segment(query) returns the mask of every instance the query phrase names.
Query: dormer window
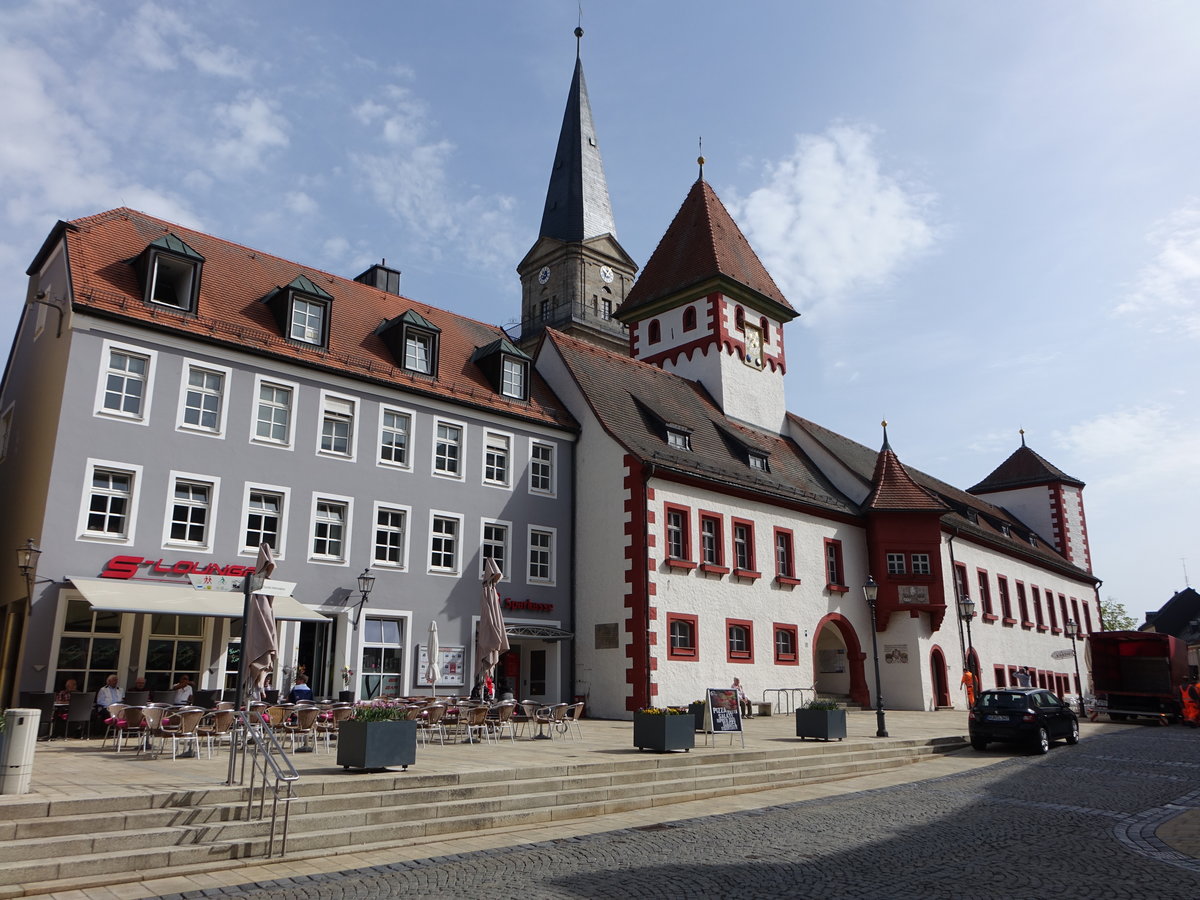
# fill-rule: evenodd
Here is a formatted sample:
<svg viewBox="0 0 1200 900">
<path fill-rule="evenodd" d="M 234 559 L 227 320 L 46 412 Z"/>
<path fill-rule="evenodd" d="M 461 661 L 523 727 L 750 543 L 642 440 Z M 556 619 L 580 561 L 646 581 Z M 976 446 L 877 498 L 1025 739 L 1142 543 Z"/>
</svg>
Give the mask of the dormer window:
<svg viewBox="0 0 1200 900">
<path fill-rule="evenodd" d="M 1038 540 L 1037 535 L 1031 532 L 1028 536 L 1028 541 L 1031 546 L 1036 548 L 1038 545 Z"/>
<path fill-rule="evenodd" d="M 145 291 L 144 299 L 149 303 L 188 312 L 196 312 L 201 273 L 204 258 L 175 235 L 169 234 L 151 243 L 140 256 L 137 264 Z"/>
<path fill-rule="evenodd" d="M 1011 536 L 1011 527 L 1006 523 L 1001 523 L 1000 528 L 1001 532 L 1003 536 L 1007 537 Z"/>
<path fill-rule="evenodd" d="M 305 275 L 300 275 L 287 285 L 271 292 L 263 300 L 271 309 L 285 336 L 294 341 L 319 347 L 327 347 L 329 342 L 330 319 L 333 297 Z"/>
<path fill-rule="evenodd" d="M 765 472 L 769 472 L 768 458 L 767 454 L 752 450 L 748 452 L 748 461 L 751 469 Z"/>
<path fill-rule="evenodd" d="M 685 451 L 691 451 L 690 432 L 682 427 L 669 425 L 667 427 L 667 438 L 668 446 L 674 449 Z"/>
<path fill-rule="evenodd" d="M 495 390 L 503 396 L 517 400 L 527 400 L 529 395 L 529 369 L 531 358 L 507 339 L 503 337 L 483 347 L 477 348 L 472 357 L 472 362 L 476 363 L 485 374 Z"/>
<path fill-rule="evenodd" d="M 375 331 L 383 340 L 400 366 L 408 372 L 436 377 L 438 368 L 438 354 L 441 329 L 413 310 L 408 310 L 400 316 L 383 322 Z"/>
<path fill-rule="evenodd" d="M 525 399 L 527 392 L 526 384 L 528 369 L 528 363 L 511 357 L 505 356 L 502 361 L 502 369 L 501 392 L 505 396 L 516 399 Z"/>
<path fill-rule="evenodd" d="M 404 343 L 404 359 L 403 364 L 406 369 L 423 374 L 432 374 L 433 346 L 433 335 L 415 330 L 410 330 L 405 334 Z"/>
<path fill-rule="evenodd" d="M 969 522 L 973 524 L 978 524 L 978 512 L 972 509 L 968 509 L 966 512 L 966 515 Z"/>
</svg>

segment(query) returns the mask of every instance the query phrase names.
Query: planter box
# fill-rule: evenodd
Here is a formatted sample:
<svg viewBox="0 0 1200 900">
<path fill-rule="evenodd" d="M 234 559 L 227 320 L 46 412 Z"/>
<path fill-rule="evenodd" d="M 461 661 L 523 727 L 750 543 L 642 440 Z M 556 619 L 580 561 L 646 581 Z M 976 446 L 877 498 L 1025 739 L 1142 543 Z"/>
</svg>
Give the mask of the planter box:
<svg viewBox="0 0 1200 900">
<path fill-rule="evenodd" d="M 695 717 L 691 715 L 666 715 L 642 714 L 634 712 L 634 746 L 641 750 L 648 749 L 664 752 L 678 750 L 688 751 L 695 746 Z"/>
<path fill-rule="evenodd" d="M 846 713 L 844 709 L 824 710 L 799 709 L 795 711 L 796 723 L 796 735 L 804 739 L 810 737 L 825 740 L 837 739 L 842 741 L 846 736 Z"/>
<path fill-rule="evenodd" d="M 694 716 L 695 724 L 694 730 L 698 732 L 702 732 L 706 730 L 706 711 L 707 707 L 705 703 L 700 702 L 698 703 L 693 703 L 689 705 L 689 712 Z"/>
<path fill-rule="evenodd" d="M 360 722 L 347 719 L 339 724 L 337 742 L 337 764 L 347 768 L 379 769 L 394 766 L 400 766 L 405 769 L 416 761 L 416 721 L 397 721 Z"/>
</svg>

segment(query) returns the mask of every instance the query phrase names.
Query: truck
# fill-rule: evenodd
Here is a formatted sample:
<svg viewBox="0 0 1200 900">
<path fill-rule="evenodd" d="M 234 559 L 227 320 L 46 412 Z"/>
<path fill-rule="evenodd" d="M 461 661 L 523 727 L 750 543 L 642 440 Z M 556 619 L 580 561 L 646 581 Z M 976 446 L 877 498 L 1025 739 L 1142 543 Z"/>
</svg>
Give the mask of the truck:
<svg viewBox="0 0 1200 900">
<path fill-rule="evenodd" d="M 1106 712 L 1113 721 L 1139 717 L 1153 718 L 1165 722 L 1180 720 L 1182 711 L 1181 689 L 1188 679 L 1187 645 L 1177 638 L 1164 634 L 1134 631 L 1095 632 L 1088 636 L 1088 649 L 1097 712 Z"/>
</svg>

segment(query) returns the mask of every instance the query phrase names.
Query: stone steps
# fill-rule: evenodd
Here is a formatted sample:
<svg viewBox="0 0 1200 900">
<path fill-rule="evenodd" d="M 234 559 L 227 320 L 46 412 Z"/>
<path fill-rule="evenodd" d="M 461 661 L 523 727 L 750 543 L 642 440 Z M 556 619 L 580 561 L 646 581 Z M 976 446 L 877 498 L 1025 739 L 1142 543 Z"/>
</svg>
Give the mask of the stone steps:
<svg viewBox="0 0 1200 900">
<path fill-rule="evenodd" d="M 585 762 L 525 769 L 504 769 L 460 775 L 364 774 L 349 780 L 299 782 L 290 810 L 288 858 L 362 851 L 488 831 L 583 818 L 728 795 L 828 781 L 899 767 L 966 746 L 965 740 L 946 738 L 869 744 L 824 743 L 765 750 L 713 749 L 687 754 L 642 754 L 615 762 Z M 268 840 L 270 821 L 245 821 L 245 794 L 235 787 L 204 791 L 164 793 L 60 802 L 32 801 L 5 806 L 10 821 L 0 826 L 0 898 L 133 881 L 168 874 L 184 874 L 262 860 Z"/>
</svg>

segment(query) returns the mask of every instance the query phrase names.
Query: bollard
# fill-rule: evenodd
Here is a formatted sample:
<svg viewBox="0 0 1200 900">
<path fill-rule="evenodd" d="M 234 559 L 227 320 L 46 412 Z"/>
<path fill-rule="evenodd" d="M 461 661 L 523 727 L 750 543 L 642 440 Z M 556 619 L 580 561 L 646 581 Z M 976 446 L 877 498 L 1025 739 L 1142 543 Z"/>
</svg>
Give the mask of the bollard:
<svg viewBox="0 0 1200 900">
<path fill-rule="evenodd" d="M 0 794 L 24 794 L 30 791 L 34 755 L 41 714 L 38 709 L 12 708 L 5 712 L 5 730 L 0 737 Z"/>
</svg>

